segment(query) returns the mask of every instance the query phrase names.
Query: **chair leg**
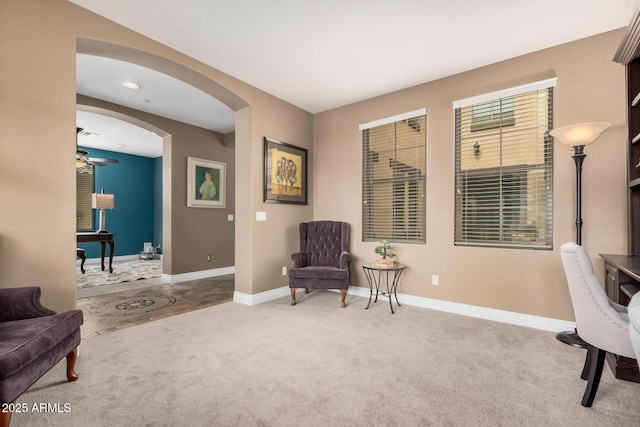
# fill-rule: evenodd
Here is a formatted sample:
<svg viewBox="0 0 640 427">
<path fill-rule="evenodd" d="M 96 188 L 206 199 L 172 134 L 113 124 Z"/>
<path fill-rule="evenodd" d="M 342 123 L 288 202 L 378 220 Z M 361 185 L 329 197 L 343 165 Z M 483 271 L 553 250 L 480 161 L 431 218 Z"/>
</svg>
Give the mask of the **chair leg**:
<svg viewBox="0 0 640 427">
<path fill-rule="evenodd" d="M 589 378 L 590 365 L 592 356 L 592 352 L 593 352 L 595 348 L 591 346 L 587 348 L 583 369 L 581 375 L 581 379 L 586 380 Z"/>
<path fill-rule="evenodd" d="M 5 410 L 0 411 L 0 427 L 9 427 L 11 419 L 12 413 L 8 408 L 5 412 Z"/>
<path fill-rule="evenodd" d="M 341 307 L 344 308 L 346 307 L 345 298 L 346 300 L 347 291 L 345 290 L 341 290 L 342 297 L 341 298 Z"/>
<path fill-rule="evenodd" d="M 75 363 L 77 359 L 77 349 L 73 349 L 66 357 L 67 361 L 67 377 L 69 382 L 75 381 L 78 379 L 78 375 L 74 372 L 75 367 Z"/>
<path fill-rule="evenodd" d="M 588 382 L 581 404 L 585 407 L 591 407 L 598 388 L 603 368 L 606 355 L 606 351 L 592 346 L 589 343 L 588 348 L 588 353 L 590 356 L 589 367 Z"/>
<path fill-rule="evenodd" d="M 295 294 L 296 292 L 296 288 L 290 288 L 291 300 L 291 306 L 295 306 L 296 304 L 296 298 Z"/>
</svg>

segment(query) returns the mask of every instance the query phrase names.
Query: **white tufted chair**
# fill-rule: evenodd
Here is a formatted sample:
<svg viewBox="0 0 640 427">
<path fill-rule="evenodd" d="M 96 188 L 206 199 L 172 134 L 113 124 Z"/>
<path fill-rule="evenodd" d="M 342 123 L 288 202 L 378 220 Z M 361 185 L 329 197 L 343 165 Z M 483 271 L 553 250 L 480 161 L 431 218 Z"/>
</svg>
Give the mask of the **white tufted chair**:
<svg viewBox="0 0 640 427">
<path fill-rule="evenodd" d="M 637 360 L 640 360 L 640 293 L 636 293 L 632 298 L 628 306 L 628 314 L 630 323 L 629 330 L 631 342 L 635 352 Z"/>
<path fill-rule="evenodd" d="M 568 283 L 576 321 L 576 328 L 579 336 L 588 344 L 585 365 L 581 377 L 589 381 L 582 399 L 582 406 L 588 407 L 592 405 L 600 380 L 607 352 L 631 358 L 636 358 L 629 336 L 629 321 L 626 308 L 609 300 L 602 285 L 594 272 L 590 258 L 583 247 L 571 242 L 564 244 L 561 248 L 561 256 Z"/>
</svg>

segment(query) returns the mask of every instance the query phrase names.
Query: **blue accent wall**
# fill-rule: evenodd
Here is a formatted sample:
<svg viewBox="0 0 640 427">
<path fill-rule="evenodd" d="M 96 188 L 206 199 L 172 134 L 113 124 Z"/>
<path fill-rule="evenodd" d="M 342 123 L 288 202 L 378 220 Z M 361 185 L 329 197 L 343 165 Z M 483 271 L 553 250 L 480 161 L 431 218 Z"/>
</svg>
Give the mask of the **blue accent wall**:
<svg viewBox="0 0 640 427">
<path fill-rule="evenodd" d="M 155 159 L 90 148 L 81 147 L 89 153 L 89 157 L 106 158 L 112 158 L 118 160 L 118 164 L 108 164 L 103 167 L 95 167 L 95 192 L 100 192 L 103 188 L 105 193 L 114 194 L 115 198 L 115 208 L 106 212 L 106 230 L 114 233 L 115 249 L 115 256 L 131 255 L 136 254 L 143 250 L 144 242 L 152 242 L 156 246 L 161 243 L 162 223 L 161 211 L 162 201 L 162 161 Z M 100 243 L 87 243 L 78 245 L 86 250 L 87 259 L 100 257 Z M 99 228 L 99 210 L 94 210 L 94 218 L 95 228 Z M 159 204 L 160 218 L 156 218 Z M 160 164 L 160 171 L 155 170 Z M 159 234 L 154 230 L 159 227 Z"/>
</svg>

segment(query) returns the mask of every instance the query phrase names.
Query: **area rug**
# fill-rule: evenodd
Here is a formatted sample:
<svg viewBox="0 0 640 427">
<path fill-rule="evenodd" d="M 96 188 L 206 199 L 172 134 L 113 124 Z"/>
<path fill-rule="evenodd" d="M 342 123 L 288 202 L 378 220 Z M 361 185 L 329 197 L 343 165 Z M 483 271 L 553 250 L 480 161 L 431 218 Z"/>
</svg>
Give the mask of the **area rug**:
<svg viewBox="0 0 640 427">
<path fill-rule="evenodd" d="M 158 259 L 152 260 L 138 260 L 113 262 L 113 273 L 108 273 L 108 267 L 102 272 L 100 264 L 85 264 L 85 273 L 82 274 L 79 267 L 77 269 L 77 287 L 80 289 L 123 282 L 127 282 L 158 277 L 162 276 L 162 260 Z"/>
</svg>

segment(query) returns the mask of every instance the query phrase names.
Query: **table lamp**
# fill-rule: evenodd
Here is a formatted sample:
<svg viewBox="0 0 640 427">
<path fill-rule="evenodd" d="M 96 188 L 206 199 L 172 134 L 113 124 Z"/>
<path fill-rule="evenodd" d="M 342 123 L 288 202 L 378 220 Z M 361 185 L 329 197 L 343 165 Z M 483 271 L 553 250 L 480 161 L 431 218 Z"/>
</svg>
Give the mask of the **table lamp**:
<svg viewBox="0 0 640 427">
<path fill-rule="evenodd" d="M 96 209 L 100 209 L 99 228 L 98 233 L 106 233 L 106 214 L 105 209 L 114 209 L 114 194 L 105 194 L 103 189 L 101 193 L 92 193 L 92 208 Z"/>
</svg>

